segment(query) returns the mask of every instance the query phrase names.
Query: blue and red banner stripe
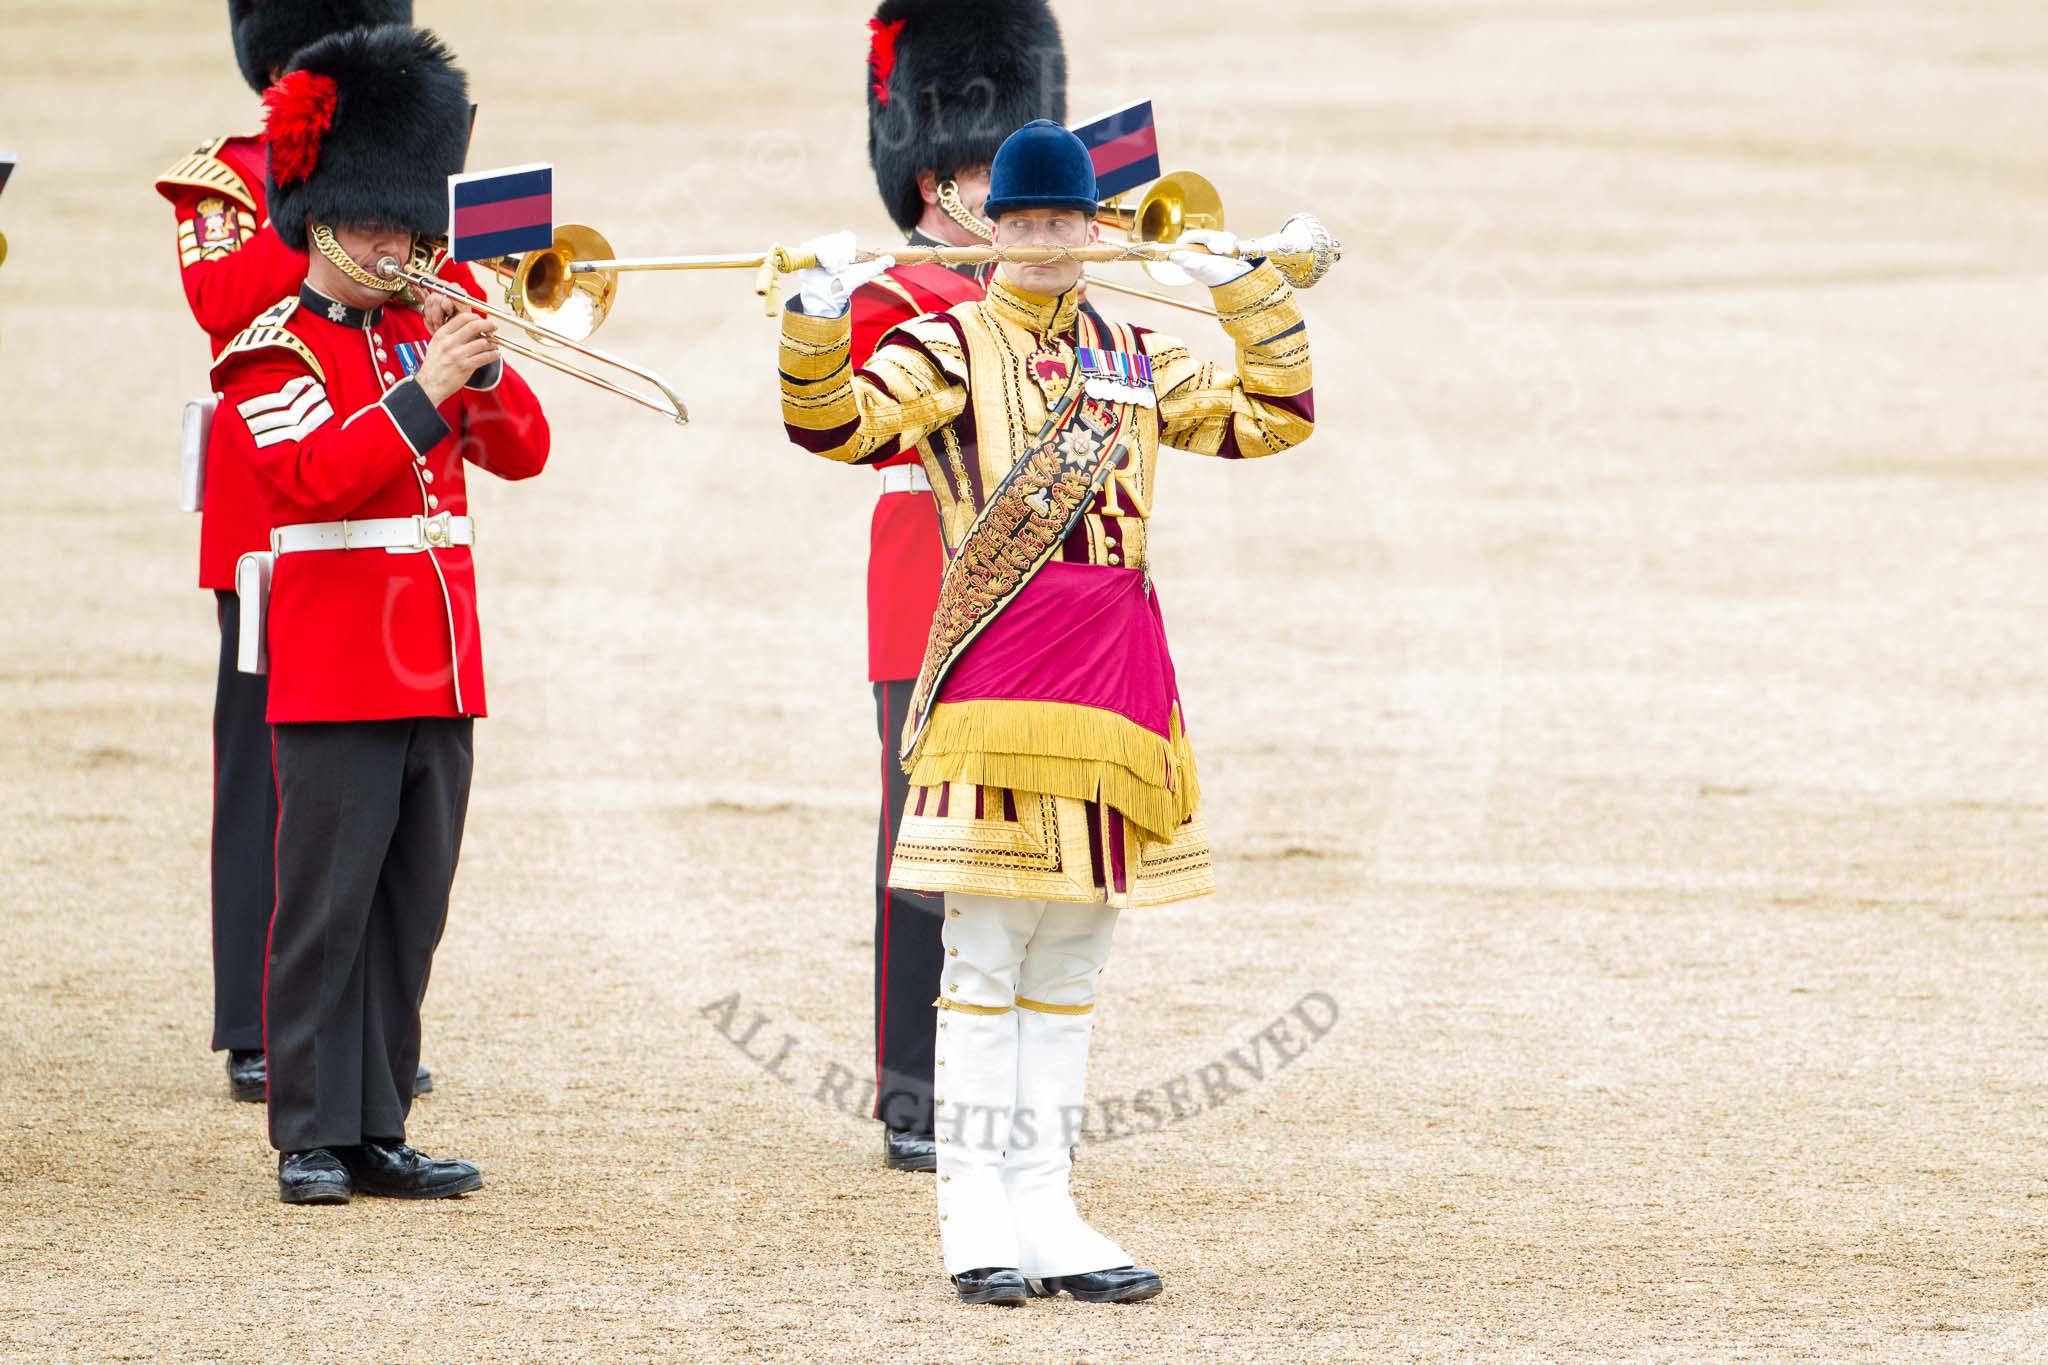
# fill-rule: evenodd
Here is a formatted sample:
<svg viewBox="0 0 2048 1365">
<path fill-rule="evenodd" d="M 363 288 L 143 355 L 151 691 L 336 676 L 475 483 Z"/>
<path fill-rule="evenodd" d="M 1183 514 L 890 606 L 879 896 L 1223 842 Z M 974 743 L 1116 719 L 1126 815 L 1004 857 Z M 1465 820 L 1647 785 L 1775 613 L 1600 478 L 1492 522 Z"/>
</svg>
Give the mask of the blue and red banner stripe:
<svg viewBox="0 0 2048 1365">
<path fill-rule="evenodd" d="M 463 262 L 551 247 L 554 234 L 552 208 L 552 164 L 541 164 L 451 176 L 449 182 L 449 246 L 452 257 Z"/>
<path fill-rule="evenodd" d="M 1159 178 L 1161 169 L 1151 100 L 1140 99 L 1070 129 L 1088 149 L 1098 182 L 1097 197 L 1104 202 Z"/>
</svg>

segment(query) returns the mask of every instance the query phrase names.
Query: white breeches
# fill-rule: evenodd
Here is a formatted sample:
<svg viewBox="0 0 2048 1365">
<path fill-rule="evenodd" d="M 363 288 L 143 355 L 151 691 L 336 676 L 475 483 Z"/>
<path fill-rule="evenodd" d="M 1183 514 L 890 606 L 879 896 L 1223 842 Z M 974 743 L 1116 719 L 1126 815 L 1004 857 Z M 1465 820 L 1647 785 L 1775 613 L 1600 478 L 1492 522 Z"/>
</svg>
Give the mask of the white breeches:
<svg viewBox="0 0 2048 1365">
<path fill-rule="evenodd" d="M 983 1267 L 1016 1267 L 1032 1279 L 1128 1265 L 1130 1256 L 1079 1218 L 1068 1191 L 1071 1156 L 1085 1113 L 1086 1070 L 1097 977 L 1107 959 L 1118 911 L 1107 906 L 948 893 L 942 937 L 947 953 L 941 978 L 934 1089 L 942 1247 L 947 1274 Z"/>
</svg>

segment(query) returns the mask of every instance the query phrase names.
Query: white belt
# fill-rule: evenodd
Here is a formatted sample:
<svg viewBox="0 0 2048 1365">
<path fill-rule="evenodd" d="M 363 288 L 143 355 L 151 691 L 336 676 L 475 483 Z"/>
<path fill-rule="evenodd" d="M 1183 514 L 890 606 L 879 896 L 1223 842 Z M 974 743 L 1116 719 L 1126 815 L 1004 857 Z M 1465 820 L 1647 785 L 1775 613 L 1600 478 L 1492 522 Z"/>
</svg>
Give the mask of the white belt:
<svg viewBox="0 0 2048 1365">
<path fill-rule="evenodd" d="M 929 492 L 932 487 L 923 465 L 894 465 L 880 469 L 883 493 Z"/>
<path fill-rule="evenodd" d="M 272 552 L 278 555 L 309 551 L 383 549 L 392 554 L 455 546 L 468 546 L 474 544 L 474 525 L 471 518 L 442 512 L 434 515 L 296 524 L 274 528 L 271 533 Z"/>
</svg>

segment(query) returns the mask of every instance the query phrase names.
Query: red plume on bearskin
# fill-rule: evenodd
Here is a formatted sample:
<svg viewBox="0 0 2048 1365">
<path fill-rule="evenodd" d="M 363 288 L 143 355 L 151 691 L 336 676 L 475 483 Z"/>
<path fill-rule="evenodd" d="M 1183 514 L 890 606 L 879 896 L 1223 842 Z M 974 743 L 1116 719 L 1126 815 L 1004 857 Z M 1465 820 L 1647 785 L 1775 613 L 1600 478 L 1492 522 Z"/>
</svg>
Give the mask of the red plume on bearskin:
<svg viewBox="0 0 2048 1365">
<path fill-rule="evenodd" d="M 868 58 L 874 97 L 879 104 L 886 106 L 889 101 L 888 81 L 895 64 L 895 49 L 897 36 L 906 24 L 902 18 L 887 23 L 878 17 L 871 17 L 867 23 L 871 35 Z"/>
<path fill-rule="evenodd" d="M 286 74 L 265 93 L 266 131 L 272 177 L 281 184 L 303 181 L 312 173 L 318 162 L 322 141 L 332 124 L 338 95 L 336 82 L 331 76 L 297 69 Z"/>
</svg>

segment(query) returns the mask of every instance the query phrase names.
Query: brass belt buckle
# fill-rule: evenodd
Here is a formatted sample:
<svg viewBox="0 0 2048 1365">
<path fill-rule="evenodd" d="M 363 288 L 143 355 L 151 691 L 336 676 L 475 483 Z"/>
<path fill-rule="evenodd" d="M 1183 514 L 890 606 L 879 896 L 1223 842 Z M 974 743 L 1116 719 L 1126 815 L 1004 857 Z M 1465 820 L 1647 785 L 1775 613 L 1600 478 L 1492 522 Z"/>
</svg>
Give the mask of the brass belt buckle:
<svg viewBox="0 0 2048 1365">
<path fill-rule="evenodd" d="M 450 513 L 444 511 L 421 519 L 421 529 L 424 543 L 422 548 L 429 547 L 448 547 L 451 534 Z"/>
</svg>

